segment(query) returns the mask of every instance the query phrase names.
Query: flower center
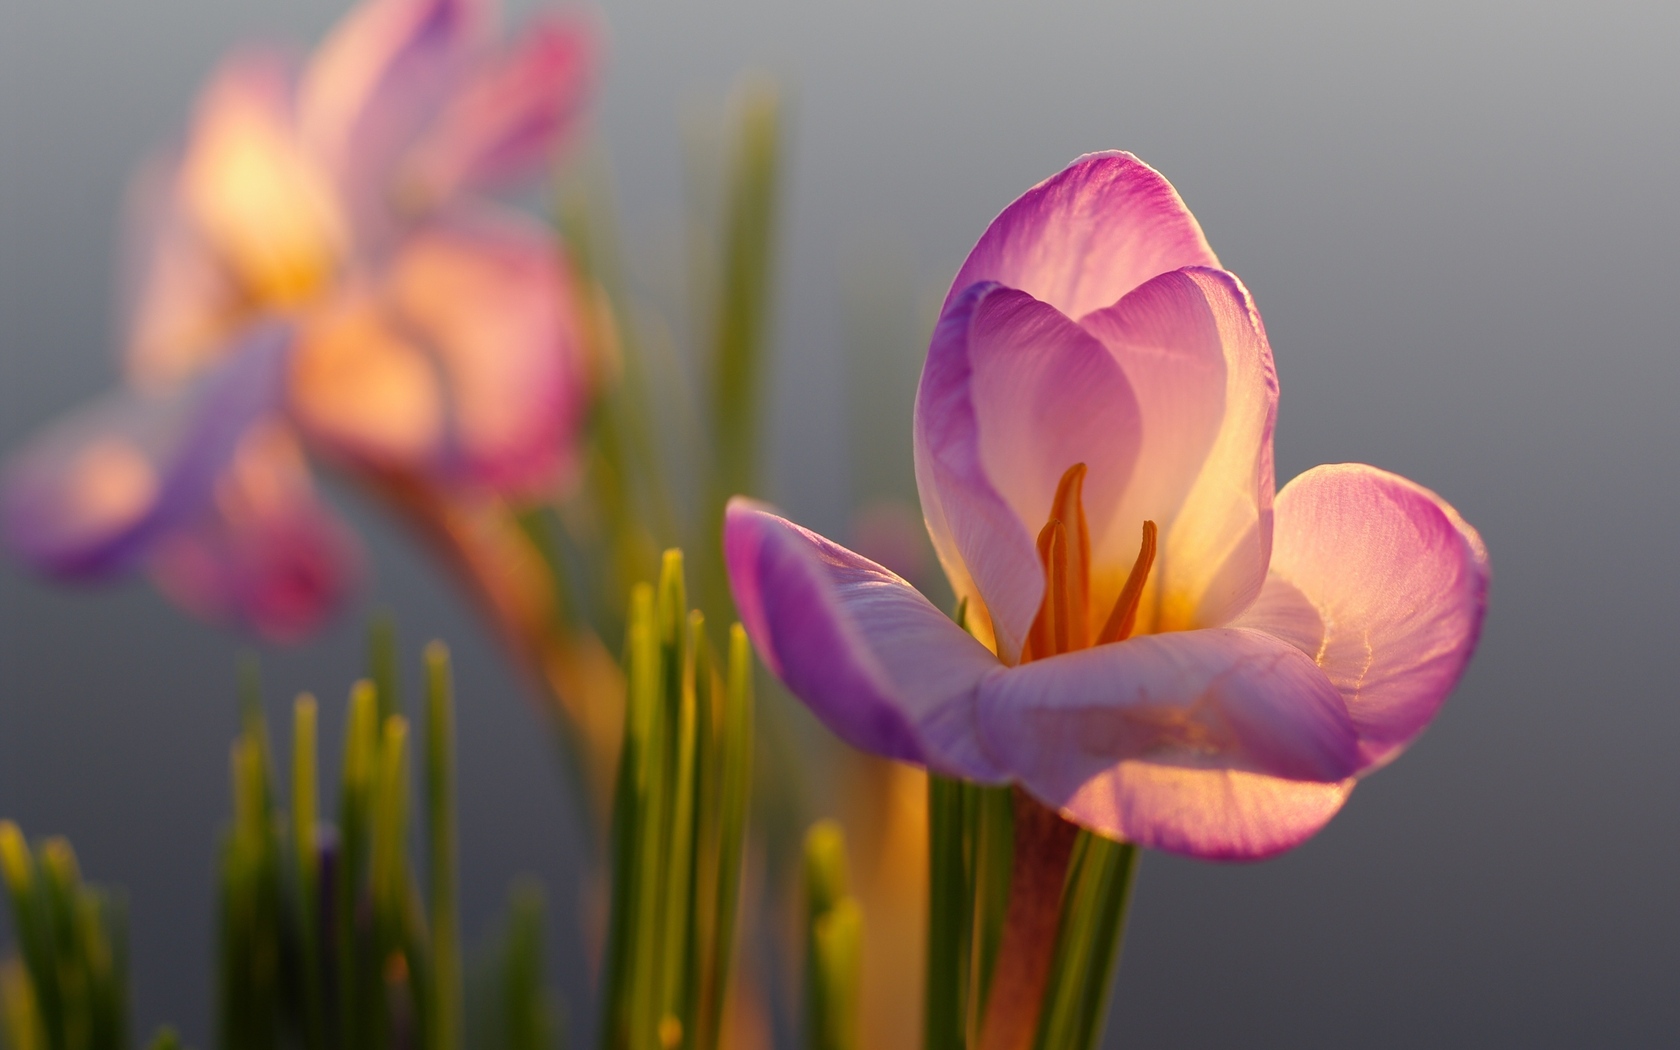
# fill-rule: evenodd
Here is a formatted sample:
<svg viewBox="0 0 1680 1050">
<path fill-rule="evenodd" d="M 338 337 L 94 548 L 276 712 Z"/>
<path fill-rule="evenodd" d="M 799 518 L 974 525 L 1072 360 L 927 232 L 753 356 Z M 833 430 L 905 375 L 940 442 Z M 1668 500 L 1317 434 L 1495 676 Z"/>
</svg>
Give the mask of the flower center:
<svg viewBox="0 0 1680 1050">
<path fill-rule="evenodd" d="M 1082 500 L 1082 489 L 1087 470 L 1085 463 L 1075 463 L 1060 478 L 1047 523 L 1038 535 L 1037 546 L 1046 581 L 1043 600 L 1023 648 L 1021 663 L 1097 645 L 1120 641 L 1130 636 L 1135 626 L 1139 603 L 1157 552 L 1157 528 L 1153 520 L 1143 522 L 1141 548 L 1115 603 L 1094 639 L 1091 635 L 1090 594 L 1091 562 L 1090 535 Z"/>
</svg>

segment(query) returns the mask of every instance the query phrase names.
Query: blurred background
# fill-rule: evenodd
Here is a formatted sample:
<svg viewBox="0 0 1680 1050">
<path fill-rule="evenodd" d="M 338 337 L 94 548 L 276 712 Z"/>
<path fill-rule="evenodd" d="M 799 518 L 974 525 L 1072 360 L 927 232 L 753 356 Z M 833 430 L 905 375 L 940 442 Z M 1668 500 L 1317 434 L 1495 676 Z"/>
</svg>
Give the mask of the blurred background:
<svg viewBox="0 0 1680 1050">
<path fill-rule="evenodd" d="M 1480 652 L 1453 701 L 1405 759 L 1362 785 L 1329 829 L 1295 853 L 1258 866 L 1217 866 L 1151 855 L 1144 862 L 1108 1033 L 1111 1046 L 1660 1046 L 1680 1040 L 1680 601 L 1679 345 L 1673 295 L 1680 272 L 1680 66 L 1672 60 L 1680 7 L 1659 3 L 890 3 L 608 2 L 608 63 L 593 134 L 611 169 L 639 282 L 656 291 L 681 281 L 685 119 L 722 99 L 742 68 L 768 69 L 791 101 L 770 418 L 770 497 L 805 525 L 846 536 L 858 501 L 908 476 L 908 402 L 922 351 L 920 303 L 937 296 L 989 219 L 1023 189 L 1093 148 L 1128 148 L 1171 179 L 1263 309 L 1283 384 L 1276 450 L 1280 482 L 1321 461 L 1365 460 L 1434 487 L 1483 532 L 1494 561 L 1492 606 Z M 33 834 L 69 834 L 91 876 L 130 894 L 139 1029 L 171 1019 L 200 1047 L 209 1039 L 212 857 L 226 805 L 226 748 L 237 726 L 233 664 L 245 641 L 189 620 L 143 583 L 79 592 L 44 585 L 0 567 L 0 810 Z M 312 44 L 343 9 L 330 0 L 153 0 L 145 5 L 0 0 L 0 448 L 110 384 L 114 377 L 114 254 L 122 194 L 132 168 L 182 125 L 196 89 L 223 50 L 252 35 Z M 592 979 L 579 914 L 586 846 L 523 687 L 448 584 L 373 508 L 342 498 L 373 552 L 373 584 L 335 628 L 305 647 L 261 651 L 271 701 L 308 688 L 333 701 L 361 669 L 365 612 L 394 608 L 412 684 L 419 645 L 435 635 L 455 646 L 459 677 L 465 929 L 480 933 L 515 873 L 539 874 L 551 894 L 553 971 L 584 1029 Z M 336 755 L 338 718 L 327 715 L 323 754 Z"/>
</svg>

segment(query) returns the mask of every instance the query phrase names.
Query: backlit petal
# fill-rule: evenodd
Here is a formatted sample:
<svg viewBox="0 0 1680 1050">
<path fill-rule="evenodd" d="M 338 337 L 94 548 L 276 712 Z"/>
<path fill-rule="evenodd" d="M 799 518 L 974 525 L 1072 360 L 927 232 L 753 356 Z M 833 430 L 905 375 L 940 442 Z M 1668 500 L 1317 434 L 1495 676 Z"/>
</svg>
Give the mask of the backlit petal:
<svg viewBox="0 0 1680 1050">
<path fill-rule="evenodd" d="M 418 346 L 410 334 L 397 329 L 383 303 L 367 288 L 354 288 L 311 315 L 302 327 L 290 374 L 290 399 L 294 416 L 312 442 L 333 455 L 372 470 L 411 471 L 436 461 L 444 442 L 446 419 L 444 381 L 430 355 Z"/>
<path fill-rule="evenodd" d="M 1249 860 L 1266 858 L 1299 845 L 1323 827 L 1344 803 L 1355 782 L 1321 783 L 1291 780 L 1232 770 L 1192 769 L 1128 760 L 1087 780 L 1059 809 L 1065 817 L 1099 833 L 1155 849 L 1212 860 Z"/>
<path fill-rule="evenodd" d="M 1141 449 L 1131 486 L 1105 533 L 1119 538 L 1105 542 L 1107 576 L 1096 581 L 1098 597 L 1114 592 L 1134 550 L 1140 521 L 1155 520 L 1162 529 L 1160 555 L 1140 620 L 1148 629 L 1174 631 L 1225 624 L 1253 600 L 1264 580 L 1269 556 L 1274 485 L 1272 447 L 1278 389 L 1271 351 L 1257 310 L 1237 277 L 1222 271 L 1192 268 L 1159 276 L 1110 307 L 1086 316 L 1080 323 L 1105 343 L 1125 370 L 1143 414 Z"/>
<path fill-rule="evenodd" d="M 1131 476 L 1140 434 L 1138 406 L 1121 369 L 1101 344 L 1053 308 L 1020 291 L 984 284 L 972 286 L 948 306 L 935 331 L 917 395 L 914 435 L 918 486 L 934 544 L 960 594 L 983 603 L 1004 662 L 1014 663 L 1042 598 L 1044 581 L 1033 538 L 1048 518 L 1059 478 L 1074 463 L 1086 463 L 1085 505 L 1092 520 L 1107 520 L 1115 511 Z"/>
<path fill-rule="evenodd" d="M 946 774 L 987 781 L 1003 779 L 977 739 L 973 702 L 978 682 L 999 668 L 995 658 L 900 578 L 877 565 L 746 500 L 736 498 L 727 509 L 725 548 L 732 591 L 745 628 L 768 667 L 835 733 L 858 748 L 888 757 L 921 763 Z"/>
<path fill-rule="evenodd" d="M 347 230 L 327 175 L 301 147 L 296 136 L 291 107 L 291 75 L 284 60 L 273 54 L 249 51 L 224 63 L 201 99 L 179 172 L 179 206 L 234 276 L 244 298 L 261 307 L 280 308 L 308 300 L 332 277 L 345 250 Z"/>
<path fill-rule="evenodd" d="M 249 430 L 229 468 L 217 481 L 213 497 L 196 518 L 162 536 L 148 560 L 150 574 L 161 590 L 197 616 L 239 627 L 276 641 L 294 641 L 308 634 L 342 603 L 360 573 L 360 551 L 353 534 L 316 497 L 300 449 L 282 425 L 271 421 Z"/>
<path fill-rule="evenodd" d="M 960 269 L 946 301 L 946 309 L 963 289 L 976 282 L 992 281 L 1025 291 L 1074 318 L 1107 306 L 1156 275 L 1188 266 L 1219 266 L 1198 224 L 1171 185 L 1158 173 L 1126 152 L 1088 154 L 1022 195 L 994 220 Z"/>
<path fill-rule="evenodd" d="M 251 304 L 240 287 L 238 277 L 184 209 L 179 195 L 178 160 L 171 159 L 150 164 L 132 184 L 125 213 L 125 239 L 121 280 L 124 303 L 124 367 L 129 380 L 147 389 L 160 389 L 180 383 L 227 352 L 230 334 L 249 321 Z"/>
<path fill-rule="evenodd" d="M 492 28 L 494 9 L 489 0 L 373 0 L 356 6 L 319 47 L 300 84 L 299 119 L 305 143 L 320 157 L 352 204 L 360 226 L 377 229 L 383 220 L 396 163 L 456 89 Z"/>
<path fill-rule="evenodd" d="M 518 493 L 540 490 L 561 480 L 574 464 L 577 436 L 586 408 L 586 366 L 577 319 L 572 276 L 547 229 L 515 216 L 477 214 L 430 225 L 408 238 L 392 264 L 384 295 L 400 327 L 433 357 L 442 380 L 448 420 L 447 441 L 429 468 L 444 482 Z"/>
<path fill-rule="evenodd" d="M 9 462 L 5 481 L 3 514 L 6 545 L 41 572 L 68 579 L 111 575 L 131 567 L 149 543 L 166 530 L 198 513 L 250 424 L 279 404 L 283 362 L 291 337 L 281 325 L 263 325 L 230 352 L 226 362 L 164 392 L 121 391 L 79 411 L 45 430 Z"/>
<path fill-rule="evenodd" d="M 1391 760 L 1432 718 L 1461 675 L 1476 644 L 1486 606 L 1489 572 L 1487 553 L 1477 532 L 1433 492 L 1397 476 L 1361 464 L 1317 467 L 1296 478 L 1278 495 L 1271 572 L 1258 602 L 1237 621 L 1285 639 L 1313 657 L 1342 694 L 1359 733 L 1364 764 L 1377 766 Z"/>
<path fill-rule="evenodd" d="M 497 186 L 538 174 L 545 170 L 576 125 L 593 83 L 595 71 L 595 34 L 583 18 L 550 16 L 525 27 L 510 47 L 480 68 L 448 106 L 405 163 L 406 186 L 422 200 L 443 201 L 465 188 Z"/>
<path fill-rule="evenodd" d="M 980 687 L 979 721 L 988 750 L 1030 791 L 1051 806 L 1063 806 L 1090 780 L 1129 760 L 1189 769 L 1236 770 L 1296 780 L 1335 783 L 1353 774 L 1358 766 L 1357 737 L 1340 695 L 1308 656 L 1286 643 L 1257 631 L 1215 629 L 1140 637 L 1034 661 L 987 679 Z"/>
</svg>

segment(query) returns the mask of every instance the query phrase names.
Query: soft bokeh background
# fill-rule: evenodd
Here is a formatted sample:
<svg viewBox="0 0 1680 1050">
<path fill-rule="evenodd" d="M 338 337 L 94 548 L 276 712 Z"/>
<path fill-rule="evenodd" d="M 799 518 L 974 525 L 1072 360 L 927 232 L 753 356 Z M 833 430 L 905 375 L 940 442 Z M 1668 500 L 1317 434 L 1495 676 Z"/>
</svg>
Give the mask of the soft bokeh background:
<svg viewBox="0 0 1680 1050">
<path fill-rule="evenodd" d="M 1283 860 L 1238 868 L 1146 857 L 1109 1039 L 1129 1046 L 1660 1046 L 1680 1040 L 1680 601 L 1677 279 L 1680 275 L 1680 65 L 1673 60 L 1680 8 L 1670 3 L 936 3 L 606 2 L 611 60 L 597 120 L 636 249 L 652 272 L 680 241 L 683 107 L 721 96 L 742 66 L 767 66 L 792 88 L 794 118 L 773 415 L 773 497 L 801 521 L 837 535 L 848 523 L 846 296 L 850 272 L 902 274 L 917 295 L 940 288 L 986 222 L 1016 194 L 1090 148 L 1129 148 L 1171 177 L 1263 310 L 1281 369 L 1280 479 L 1321 461 L 1367 460 L 1435 487 L 1484 532 L 1496 573 L 1483 647 L 1456 697 L 1411 754 L 1364 785 L 1323 835 Z M 131 895 L 140 1024 L 176 1019 L 199 1046 L 208 1043 L 211 858 L 224 803 L 235 639 L 185 619 L 142 584 L 83 593 L 46 588 L 0 568 L 0 810 L 34 834 L 70 834 L 92 878 L 125 883 Z M 179 129 L 195 88 L 223 48 L 254 33 L 312 42 L 340 10 L 329 0 L 4 1 L 0 6 L 0 446 L 112 381 L 112 255 L 123 182 L 156 140 Z M 580 866 L 574 819 L 524 696 L 487 638 L 409 543 L 365 511 L 377 574 L 366 601 L 396 607 L 408 653 L 434 634 L 455 644 L 460 676 L 466 924 L 481 930 L 515 872 L 537 872 L 551 889 L 554 965 L 574 1004 L 589 981 L 575 918 Z M 308 687 L 335 699 L 360 668 L 360 629 L 353 615 L 317 644 L 263 655 L 274 697 Z M 882 384 L 914 373 L 921 348 L 907 341 Z"/>
</svg>

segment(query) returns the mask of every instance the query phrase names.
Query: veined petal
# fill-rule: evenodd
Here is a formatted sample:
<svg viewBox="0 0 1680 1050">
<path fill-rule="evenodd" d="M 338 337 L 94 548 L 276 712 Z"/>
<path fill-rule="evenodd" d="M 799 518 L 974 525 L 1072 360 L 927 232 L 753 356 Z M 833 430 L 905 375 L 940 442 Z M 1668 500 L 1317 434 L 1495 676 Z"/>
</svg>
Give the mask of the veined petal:
<svg viewBox="0 0 1680 1050">
<path fill-rule="evenodd" d="M 267 323 L 251 331 L 221 365 L 165 392 L 120 391 L 49 427 L 10 461 L 5 479 L 3 513 L 6 544 L 40 571 L 62 578 L 91 578 L 112 575 L 132 566 L 148 544 L 162 532 L 199 512 L 250 424 L 279 403 L 284 357 L 291 343 L 288 329 Z"/>
<path fill-rule="evenodd" d="M 832 731 L 856 747 L 887 757 L 922 763 L 939 772 L 984 781 L 1002 780 L 1000 772 L 980 745 L 974 721 L 975 692 L 981 680 L 998 669 L 996 658 L 906 583 L 883 568 L 742 498 L 734 499 L 726 512 L 725 551 L 733 594 L 745 627 L 765 663 Z"/>
<path fill-rule="evenodd" d="M 1099 600 L 1117 591 L 1135 545 L 1138 523 L 1148 518 L 1163 527 L 1160 555 L 1139 620 L 1159 632 L 1223 625 L 1252 601 L 1264 582 L 1269 556 L 1274 485 L 1272 447 L 1278 389 L 1271 351 L 1257 310 L 1239 279 L 1224 271 L 1190 268 L 1158 276 L 1113 305 L 1083 317 L 1080 325 L 1101 339 L 1124 368 L 1144 417 L 1138 465 L 1117 516 L 1105 523 L 1103 549 L 1114 552 L 1098 564 L 1108 571 L 1094 581 Z M 1102 527 L 1093 514 L 1093 533 Z"/>
<path fill-rule="evenodd" d="M 586 366 L 577 319 L 572 275 L 545 228 L 514 215 L 494 216 L 482 212 L 432 224 L 407 238 L 391 265 L 384 296 L 399 326 L 436 359 L 447 411 L 446 441 L 429 469 L 448 482 L 517 493 L 539 490 L 560 481 L 574 463 L 576 438 L 586 410 Z"/>
<path fill-rule="evenodd" d="M 918 486 L 934 544 L 960 595 L 984 603 L 1002 660 L 1014 664 L 1043 596 L 1044 581 L 1033 538 L 1047 519 L 1060 477 L 1075 462 L 1088 465 L 1083 497 L 1091 520 L 1102 521 L 1113 515 L 1127 487 L 1137 453 L 1140 430 L 1138 405 L 1122 371 L 1102 345 L 1055 309 L 1015 289 L 980 283 L 969 288 L 946 309 L 933 336 L 917 396 L 914 432 Z"/>
<path fill-rule="evenodd" d="M 1253 860 L 1267 858 L 1299 845 L 1323 827 L 1343 805 L 1356 782 L 1351 779 L 1336 783 L 1297 781 L 1232 770 L 1194 769 L 1127 760 L 1085 781 L 1059 809 L 1069 819 L 1102 834 L 1149 848 L 1211 860 Z"/>
<path fill-rule="evenodd" d="M 262 308 L 283 308 L 309 299 L 332 277 L 346 249 L 348 232 L 327 175 L 300 146 L 293 121 L 290 69 L 279 55 L 249 51 L 226 61 L 202 96 L 180 170 L 178 191 L 181 207 L 236 279 L 244 298 Z"/>
<path fill-rule="evenodd" d="M 316 498 L 303 457 L 289 431 L 273 420 L 248 430 L 229 469 L 218 479 L 213 497 L 196 518 L 162 536 L 148 560 L 150 575 L 161 590 L 197 616 L 249 630 L 275 641 L 294 641 L 306 635 L 339 606 L 360 573 L 361 554 L 353 534 Z"/>
<path fill-rule="evenodd" d="M 1441 497 L 1407 480 L 1369 466 L 1353 464 L 1314 468 L 1291 481 L 1277 497 L 1275 541 L 1270 574 L 1258 601 L 1235 622 L 1282 637 L 1314 658 L 1342 695 L 1359 734 L 1363 766 L 1378 766 L 1394 758 L 1430 721 L 1460 677 L 1474 649 L 1485 611 L 1490 572 L 1487 552 L 1478 534 Z"/>
<path fill-rule="evenodd" d="M 979 725 L 989 752 L 1033 794 L 1055 808 L 1066 804 L 1086 782 L 1128 761 L 1199 770 L 1230 770 L 1330 784 L 1349 778 L 1358 768 L 1357 735 L 1340 695 L 1310 658 L 1285 642 L 1257 631 L 1213 629 L 1140 637 L 1034 661 L 987 679 L 979 689 Z"/>
<path fill-rule="evenodd" d="M 299 121 L 305 143 L 322 159 L 356 209 L 361 225 L 380 226 L 396 163 L 454 91 L 493 27 L 495 11 L 489 0 L 371 0 L 356 6 L 319 47 L 300 84 Z"/>
<path fill-rule="evenodd" d="M 478 70 L 425 135 L 405 164 L 404 180 L 409 192 L 420 200 L 443 201 L 466 188 L 498 186 L 540 173 L 551 163 L 579 119 L 595 78 L 595 32 L 583 18 L 550 16 L 527 26 L 513 45 Z"/>
<path fill-rule="evenodd" d="M 1218 261 L 1193 216 L 1166 179 L 1129 153 L 1114 151 L 1084 155 L 1059 173 L 1027 191 L 994 219 L 959 271 L 945 304 L 947 310 L 960 292 L 975 282 L 991 281 L 1022 290 L 1073 318 L 1110 305 L 1156 275 L 1188 266 L 1218 267 Z"/>
</svg>

